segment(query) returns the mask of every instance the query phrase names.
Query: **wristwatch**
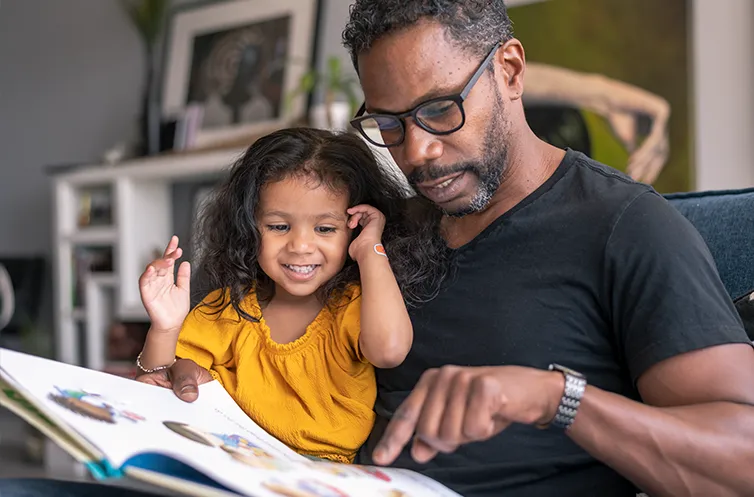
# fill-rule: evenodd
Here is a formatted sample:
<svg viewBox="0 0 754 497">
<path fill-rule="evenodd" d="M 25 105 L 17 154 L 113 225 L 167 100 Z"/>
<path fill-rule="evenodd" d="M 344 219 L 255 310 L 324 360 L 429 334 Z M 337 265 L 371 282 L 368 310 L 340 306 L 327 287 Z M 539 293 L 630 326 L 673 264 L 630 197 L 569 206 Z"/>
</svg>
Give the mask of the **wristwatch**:
<svg viewBox="0 0 754 497">
<path fill-rule="evenodd" d="M 560 371 L 565 376 L 565 388 L 559 404 L 557 408 L 555 416 L 549 424 L 565 430 L 569 428 L 574 421 L 576 415 L 587 384 L 586 377 L 580 373 L 564 366 L 554 363 L 549 365 L 549 371 Z"/>
</svg>

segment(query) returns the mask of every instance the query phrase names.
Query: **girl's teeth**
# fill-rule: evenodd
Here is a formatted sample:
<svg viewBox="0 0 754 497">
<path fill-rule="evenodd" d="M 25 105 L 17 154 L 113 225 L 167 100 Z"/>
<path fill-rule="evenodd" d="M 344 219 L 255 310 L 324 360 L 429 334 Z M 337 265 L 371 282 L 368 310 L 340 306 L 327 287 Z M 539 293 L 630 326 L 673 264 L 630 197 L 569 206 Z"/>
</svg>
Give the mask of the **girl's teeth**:
<svg viewBox="0 0 754 497">
<path fill-rule="evenodd" d="M 286 265 L 286 267 L 297 273 L 306 274 L 311 272 L 315 269 L 316 265 L 308 265 L 304 266 L 292 265 Z"/>
</svg>

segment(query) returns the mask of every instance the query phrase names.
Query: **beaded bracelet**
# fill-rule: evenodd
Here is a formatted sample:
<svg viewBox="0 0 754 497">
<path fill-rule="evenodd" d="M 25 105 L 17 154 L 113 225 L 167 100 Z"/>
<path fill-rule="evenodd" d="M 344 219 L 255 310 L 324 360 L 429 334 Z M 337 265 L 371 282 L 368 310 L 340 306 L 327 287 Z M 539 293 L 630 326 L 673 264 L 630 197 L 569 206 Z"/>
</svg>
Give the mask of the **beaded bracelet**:
<svg viewBox="0 0 754 497">
<path fill-rule="evenodd" d="M 171 368 L 176 362 L 175 357 L 170 365 L 164 365 L 149 369 L 143 367 L 141 363 L 141 358 L 143 353 L 143 349 L 139 354 L 136 359 L 136 366 L 143 372 L 148 374 L 165 370 Z"/>
</svg>

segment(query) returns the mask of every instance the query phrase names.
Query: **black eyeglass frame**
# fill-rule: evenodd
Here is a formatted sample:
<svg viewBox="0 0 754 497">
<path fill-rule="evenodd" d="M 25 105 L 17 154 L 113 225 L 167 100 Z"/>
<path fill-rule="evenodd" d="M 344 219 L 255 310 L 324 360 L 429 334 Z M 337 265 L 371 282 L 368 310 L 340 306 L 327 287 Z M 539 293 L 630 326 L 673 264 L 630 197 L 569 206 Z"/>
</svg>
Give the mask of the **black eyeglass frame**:
<svg viewBox="0 0 754 497">
<path fill-rule="evenodd" d="M 420 103 L 413 108 L 405 112 L 393 114 L 389 113 L 383 113 L 363 115 L 366 111 L 365 102 L 361 106 L 359 110 L 350 122 L 353 127 L 361 133 L 364 138 L 374 145 L 387 148 L 401 145 L 405 139 L 406 129 L 405 119 L 410 116 L 418 126 L 429 133 L 440 136 L 452 134 L 464 126 L 466 118 L 465 111 L 463 104 L 468 95 L 482 75 L 502 44 L 497 42 L 491 49 L 464 87 L 460 93 L 432 98 Z M 417 114 L 423 107 L 441 101 L 454 101 L 461 112 L 461 122 L 457 127 L 446 131 L 438 131 L 430 128 L 417 118 Z M 383 116 L 397 119 L 401 127 L 401 138 L 398 142 L 389 144 L 379 143 L 371 139 L 364 130 L 361 124 L 365 120 L 373 118 Z"/>
</svg>

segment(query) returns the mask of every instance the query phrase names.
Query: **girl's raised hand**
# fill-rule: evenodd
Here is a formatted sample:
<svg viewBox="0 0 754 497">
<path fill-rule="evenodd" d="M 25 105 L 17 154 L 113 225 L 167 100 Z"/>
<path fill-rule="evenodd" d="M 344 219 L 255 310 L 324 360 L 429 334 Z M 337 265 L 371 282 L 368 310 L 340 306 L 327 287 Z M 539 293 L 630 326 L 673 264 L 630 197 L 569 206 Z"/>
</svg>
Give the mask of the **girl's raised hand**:
<svg viewBox="0 0 754 497">
<path fill-rule="evenodd" d="M 377 209 L 369 205 L 361 204 L 348 209 L 347 212 L 349 214 L 348 227 L 354 230 L 359 224 L 362 228 L 361 233 L 354 239 L 349 248 L 349 254 L 351 258 L 357 261 L 363 256 L 372 252 L 377 244 L 381 244 L 382 235 L 386 222 L 384 214 Z"/>
<path fill-rule="evenodd" d="M 166 248 L 162 257 L 151 262 L 139 279 L 140 297 L 151 321 L 151 329 L 160 332 L 169 332 L 178 333 L 190 309 L 190 265 L 188 261 L 181 262 L 177 272 L 177 277 L 174 278 L 174 267 L 176 260 L 182 256 L 182 249 L 178 247 L 178 236 L 173 236 Z"/>
</svg>

